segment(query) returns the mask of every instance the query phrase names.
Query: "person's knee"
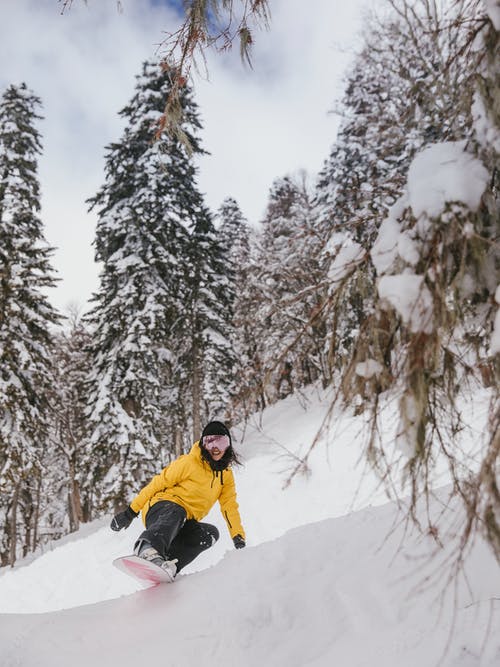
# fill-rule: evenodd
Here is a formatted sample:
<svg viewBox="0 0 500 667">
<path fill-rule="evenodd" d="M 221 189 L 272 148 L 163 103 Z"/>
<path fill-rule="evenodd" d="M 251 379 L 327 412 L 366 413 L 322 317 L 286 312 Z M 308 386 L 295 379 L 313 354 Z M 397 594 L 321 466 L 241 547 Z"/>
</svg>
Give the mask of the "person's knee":
<svg viewBox="0 0 500 667">
<path fill-rule="evenodd" d="M 210 546 L 211 546 L 217 542 L 220 536 L 219 530 L 218 530 L 216 526 L 210 524 L 206 524 L 205 529 L 207 534 L 210 538 L 211 542 Z"/>
<path fill-rule="evenodd" d="M 218 529 L 213 524 L 198 523 L 187 541 L 191 545 L 196 549 L 206 550 L 213 546 L 216 543 L 220 536 Z"/>
</svg>

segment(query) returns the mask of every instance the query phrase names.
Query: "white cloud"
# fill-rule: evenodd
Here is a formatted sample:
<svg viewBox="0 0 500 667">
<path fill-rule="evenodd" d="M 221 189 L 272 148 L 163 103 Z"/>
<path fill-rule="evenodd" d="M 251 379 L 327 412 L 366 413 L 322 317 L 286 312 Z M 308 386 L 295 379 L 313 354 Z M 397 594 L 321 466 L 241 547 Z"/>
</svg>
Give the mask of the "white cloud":
<svg viewBox="0 0 500 667">
<path fill-rule="evenodd" d="M 60 15 L 61 4 L 53 0 L 18 0 L 0 3 L 0 60 L 4 65 L 0 73 L 0 87 L 23 81 L 42 98 L 45 119 L 41 124 L 45 152 L 40 161 L 43 215 L 48 242 L 58 248 L 54 261 L 62 282 L 51 298 L 59 308 L 73 300 L 84 304 L 99 283 L 91 245 L 95 228 L 95 216 L 86 211 L 85 199 L 93 195 L 103 180 L 104 146 L 119 136 L 123 124 L 117 114 L 132 96 L 135 75 L 144 59 L 154 57 L 165 30 L 174 24 L 166 5 L 150 7 L 135 0 L 122 0 L 123 12 L 118 13 L 115 0 L 89 0 L 87 7 L 81 0 L 74 0 L 71 9 Z M 255 223 L 261 218 L 273 179 L 301 168 L 314 172 L 320 168 L 335 138 L 337 119 L 328 113 L 341 90 L 339 82 L 349 58 L 343 49 L 352 45 L 362 1 L 324 0 L 304 4 L 303 0 L 271 0 L 272 17 L 271 30 L 256 32 L 252 71 L 239 62 L 238 48 L 226 56 L 209 56 L 210 82 L 196 76 L 195 85 L 204 125 L 203 142 L 212 155 L 200 159 L 200 185 L 212 210 L 218 207 L 226 195 L 235 197 L 250 220 Z"/>
</svg>

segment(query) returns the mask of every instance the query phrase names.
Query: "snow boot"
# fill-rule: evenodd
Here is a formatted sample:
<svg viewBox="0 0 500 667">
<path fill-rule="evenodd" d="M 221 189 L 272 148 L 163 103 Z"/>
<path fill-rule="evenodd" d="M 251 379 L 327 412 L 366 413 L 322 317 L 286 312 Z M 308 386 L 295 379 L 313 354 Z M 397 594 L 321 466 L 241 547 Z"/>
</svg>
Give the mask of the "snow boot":
<svg viewBox="0 0 500 667">
<path fill-rule="evenodd" d="M 174 560 L 164 560 L 161 566 L 163 570 L 167 573 L 171 580 L 172 581 L 173 581 L 176 575 L 177 571 L 177 564 L 178 560 L 176 559 L 172 559 Z"/>
<path fill-rule="evenodd" d="M 160 567 L 162 567 L 164 563 L 166 563 L 165 559 L 161 557 L 157 550 L 148 542 L 144 540 L 140 540 L 136 545 L 134 549 L 134 553 L 139 557 L 151 562 Z"/>
</svg>

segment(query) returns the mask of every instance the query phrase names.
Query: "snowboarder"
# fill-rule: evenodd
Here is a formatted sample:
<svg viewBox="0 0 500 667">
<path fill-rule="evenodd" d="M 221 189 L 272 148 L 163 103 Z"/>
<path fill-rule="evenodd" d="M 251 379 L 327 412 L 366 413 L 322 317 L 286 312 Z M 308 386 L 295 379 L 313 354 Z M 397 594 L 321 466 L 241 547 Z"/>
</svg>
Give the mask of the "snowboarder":
<svg viewBox="0 0 500 667">
<path fill-rule="evenodd" d="M 203 551 L 211 547 L 220 538 L 217 527 L 200 521 L 218 500 L 235 547 L 239 549 L 245 547 L 245 534 L 239 514 L 234 477 L 230 465 L 238 462 L 232 446 L 230 431 L 221 421 L 211 421 L 204 427 L 200 440 L 194 443 L 189 453 L 181 456 L 166 467 L 145 486 L 125 510 L 115 515 L 111 522 L 111 529 L 117 531 L 128 527 L 141 510 L 146 528 L 135 542 L 134 551 L 136 555 L 162 567 L 171 579 Z"/>
</svg>

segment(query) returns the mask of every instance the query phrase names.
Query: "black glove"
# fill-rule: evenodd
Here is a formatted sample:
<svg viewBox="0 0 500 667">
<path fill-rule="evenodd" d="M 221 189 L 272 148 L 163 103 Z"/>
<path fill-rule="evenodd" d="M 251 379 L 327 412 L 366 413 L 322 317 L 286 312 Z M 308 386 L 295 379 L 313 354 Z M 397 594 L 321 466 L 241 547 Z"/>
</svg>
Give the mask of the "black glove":
<svg viewBox="0 0 500 667">
<path fill-rule="evenodd" d="M 131 523 L 133 519 L 137 517 L 138 513 L 133 510 L 129 505 L 125 510 L 116 514 L 112 520 L 110 526 L 113 531 L 118 531 L 124 528 L 126 529 Z"/>
<path fill-rule="evenodd" d="M 239 534 L 233 537 L 233 542 L 236 549 L 240 549 L 245 547 L 246 546 L 245 539 Z"/>
</svg>

